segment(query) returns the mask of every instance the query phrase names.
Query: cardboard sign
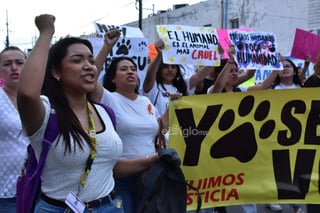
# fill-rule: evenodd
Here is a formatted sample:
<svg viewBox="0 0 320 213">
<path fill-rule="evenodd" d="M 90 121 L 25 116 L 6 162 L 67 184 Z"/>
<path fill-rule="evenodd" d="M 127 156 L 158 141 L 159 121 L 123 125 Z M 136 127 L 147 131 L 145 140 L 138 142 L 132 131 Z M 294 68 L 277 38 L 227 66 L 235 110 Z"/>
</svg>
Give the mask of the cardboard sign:
<svg viewBox="0 0 320 213">
<path fill-rule="evenodd" d="M 295 36 L 291 52 L 291 56 L 297 58 L 304 60 L 309 53 L 311 56 L 311 62 L 315 63 L 317 59 L 317 58 L 320 54 L 320 36 L 310 32 L 302 30 L 297 28 L 295 34 Z"/>
<path fill-rule="evenodd" d="M 165 48 L 162 52 L 163 58 L 163 62 L 167 64 L 190 64 L 204 66 L 220 66 L 220 56 L 218 53 L 218 35 L 216 29 L 209 27 L 195 27 L 179 25 L 157 25 L 157 31 L 160 39 L 162 39 L 165 43 Z"/>
</svg>

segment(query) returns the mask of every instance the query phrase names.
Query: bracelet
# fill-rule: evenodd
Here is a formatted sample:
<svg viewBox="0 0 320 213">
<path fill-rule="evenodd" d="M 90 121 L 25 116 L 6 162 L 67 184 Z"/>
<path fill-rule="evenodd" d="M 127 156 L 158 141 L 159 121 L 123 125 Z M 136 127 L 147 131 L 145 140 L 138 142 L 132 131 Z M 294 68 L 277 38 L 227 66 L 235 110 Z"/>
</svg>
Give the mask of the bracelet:
<svg viewBox="0 0 320 213">
<path fill-rule="evenodd" d="M 234 64 L 234 61 L 230 60 L 228 60 L 227 63 L 230 64 Z"/>
</svg>

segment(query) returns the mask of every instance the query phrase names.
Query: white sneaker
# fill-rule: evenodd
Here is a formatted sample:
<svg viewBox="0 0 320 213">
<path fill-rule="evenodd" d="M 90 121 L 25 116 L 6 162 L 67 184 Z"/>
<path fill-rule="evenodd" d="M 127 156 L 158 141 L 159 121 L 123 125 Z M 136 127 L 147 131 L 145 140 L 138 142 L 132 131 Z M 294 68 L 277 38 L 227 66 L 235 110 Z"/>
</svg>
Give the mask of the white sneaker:
<svg viewBox="0 0 320 213">
<path fill-rule="evenodd" d="M 282 207 L 278 204 L 270 204 L 268 205 L 270 209 L 270 210 L 278 212 L 282 211 Z"/>
</svg>

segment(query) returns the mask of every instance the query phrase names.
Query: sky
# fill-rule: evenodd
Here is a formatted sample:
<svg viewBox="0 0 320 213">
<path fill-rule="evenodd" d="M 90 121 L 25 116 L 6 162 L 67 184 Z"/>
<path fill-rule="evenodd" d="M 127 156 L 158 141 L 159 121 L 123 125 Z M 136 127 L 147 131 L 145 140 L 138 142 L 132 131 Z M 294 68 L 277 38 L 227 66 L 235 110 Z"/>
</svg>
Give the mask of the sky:
<svg viewBox="0 0 320 213">
<path fill-rule="evenodd" d="M 24 50 L 32 47 L 35 42 L 38 35 L 38 31 L 34 23 L 35 16 L 45 13 L 55 15 L 56 19 L 55 24 L 55 32 L 54 39 L 69 35 L 78 36 L 82 34 L 87 34 L 95 32 L 94 23 L 96 22 L 104 24 L 121 25 L 134 21 L 138 21 L 139 16 L 138 5 L 135 0 L 91 0 L 87 1 L 79 0 L 30 0 L 7 0 L 1 2 L 0 17 L 0 49 L 4 48 L 7 35 L 9 35 L 9 44 L 17 46 Z M 147 17 L 154 12 L 155 13 L 160 10 L 172 9 L 174 4 L 187 4 L 192 5 L 205 0 L 142 0 L 143 18 Z"/>
</svg>

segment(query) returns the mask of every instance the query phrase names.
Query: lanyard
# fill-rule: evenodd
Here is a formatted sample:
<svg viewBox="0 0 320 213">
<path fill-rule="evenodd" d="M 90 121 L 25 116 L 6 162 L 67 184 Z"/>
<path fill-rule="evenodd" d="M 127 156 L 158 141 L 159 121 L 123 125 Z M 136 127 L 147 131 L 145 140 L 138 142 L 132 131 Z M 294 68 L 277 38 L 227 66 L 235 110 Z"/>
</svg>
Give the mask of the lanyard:
<svg viewBox="0 0 320 213">
<path fill-rule="evenodd" d="M 90 151 L 90 155 L 87 160 L 85 169 L 80 179 L 79 185 L 78 188 L 78 192 L 77 194 L 78 196 L 81 190 L 84 186 L 86 182 L 87 177 L 91 170 L 92 163 L 96 156 L 96 146 L 97 148 L 96 139 L 96 133 L 93 116 L 91 103 L 90 105 L 89 101 L 86 102 L 86 103 L 88 111 L 89 123 L 89 136 L 93 147 Z"/>
</svg>

